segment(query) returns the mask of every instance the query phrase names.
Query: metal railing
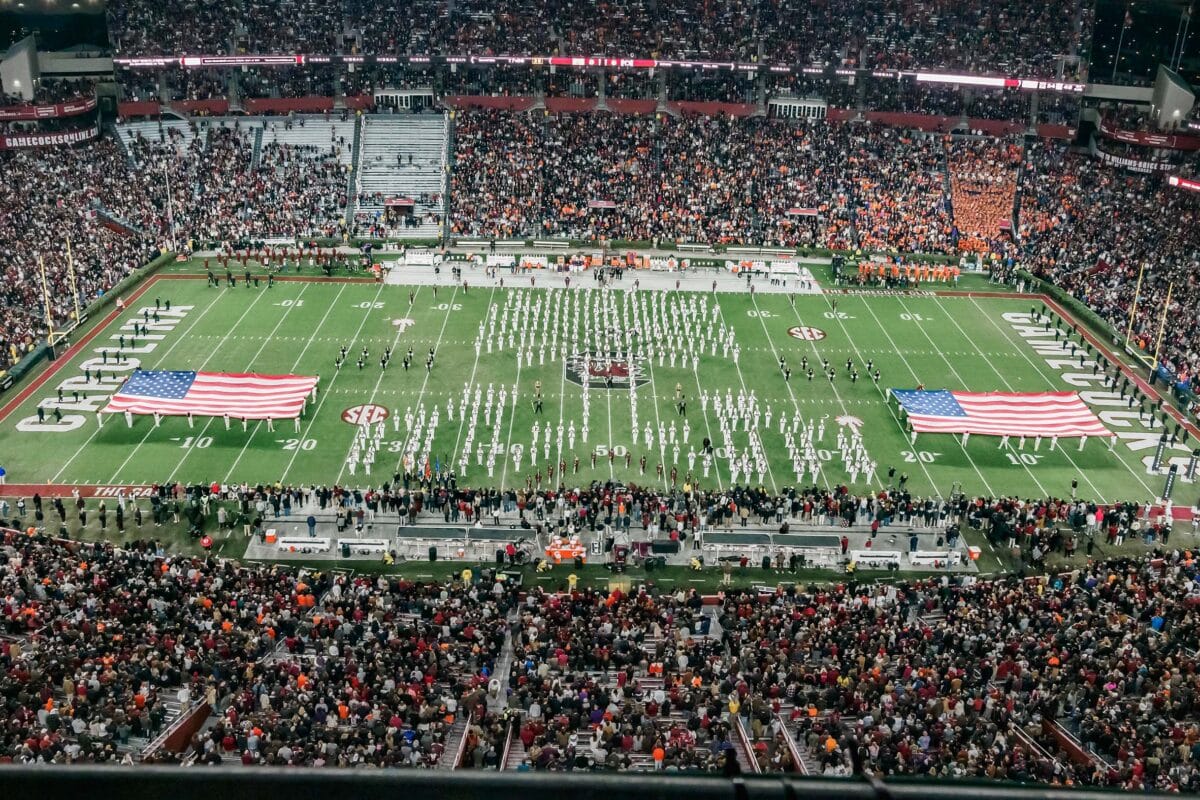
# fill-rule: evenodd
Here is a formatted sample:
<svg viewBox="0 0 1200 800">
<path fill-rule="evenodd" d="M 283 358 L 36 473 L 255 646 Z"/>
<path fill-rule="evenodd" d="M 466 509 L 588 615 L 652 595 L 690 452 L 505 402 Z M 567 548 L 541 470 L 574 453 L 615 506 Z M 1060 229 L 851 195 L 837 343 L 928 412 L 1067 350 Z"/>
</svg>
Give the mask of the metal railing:
<svg viewBox="0 0 1200 800">
<path fill-rule="evenodd" d="M 36 797 L 42 800 L 88 796 L 122 797 L 126 800 L 210 800 L 214 797 L 235 797 L 239 800 L 271 800 L 340 795 L 361 800 L 465 800 L 518 797 L 522 800 L 742 800 L 838 800 L 960 800 L 968 791 L 973 800 L 1113 800 L 1117 793 L 1005 782 L 937 781 L 924 779 L 890 780 L 800 778 L 789 774 L 728 779 L 715 776 L 584 773 L 535 773 L 458 771 L 450 773 L 418 770 L 353 770 L 217 767 L 210 768 L 69 766 L 57 768 L 43 766 L 0 766 L 0 781 L 10 797 Z M 1168 794 L 1142 793 L 1139 797 L 1168 799 Z"/>
</svg>

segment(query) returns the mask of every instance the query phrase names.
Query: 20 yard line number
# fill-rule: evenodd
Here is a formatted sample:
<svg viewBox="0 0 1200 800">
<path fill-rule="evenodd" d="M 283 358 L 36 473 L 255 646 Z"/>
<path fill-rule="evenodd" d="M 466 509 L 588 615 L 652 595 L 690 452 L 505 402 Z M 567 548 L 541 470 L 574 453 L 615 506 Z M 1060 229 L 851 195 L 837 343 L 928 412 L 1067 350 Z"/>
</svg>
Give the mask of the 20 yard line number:
<svg viewBox="0 0 1200 800">
<path fill-rule="evenodd" d="M 904 463 L 933 463 L 943 454 L 941 453 L 923 450 L 917 451 L 906 450 L 901 453 Z"/>
<path fill-rule="evenodd" d="M 282 445 L 282 449 L 286 451 L 302 450 L 307 451 L 313 451 L 317 446 L 317 440 L 313 438 L 305 438 L 303 439 L 293 438 L 287 439 L 277 439 L 276 442 Z"/>
</svg>

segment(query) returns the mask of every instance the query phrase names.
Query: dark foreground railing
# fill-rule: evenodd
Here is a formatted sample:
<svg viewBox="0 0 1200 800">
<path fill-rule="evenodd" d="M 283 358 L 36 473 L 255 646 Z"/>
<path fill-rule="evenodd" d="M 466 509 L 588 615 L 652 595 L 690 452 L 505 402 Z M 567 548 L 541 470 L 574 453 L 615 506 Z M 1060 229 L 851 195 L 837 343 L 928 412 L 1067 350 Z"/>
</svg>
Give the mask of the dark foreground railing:
<svg viewBox="0 0 1200 800">
<path fill-rule="evenodd" d="M 0 766 L 0 782 L 4 797 L 42 800 L 110 797 L 126 800 L 294 800 L 345 798 L 357 800 L 477 800 L 481 798 L 532 800 L 960 800 L 967 795 L 973 800 L 1099 800 L 1112 800 L 1116 793 L 1016 784 L 918 780 L 872 783 L 864 779 L 835 780 L 786 776 L 749 776 L 741 778 L 631 774 L 457 772 L 214 767 L 42 767 Z"/>
</svg>

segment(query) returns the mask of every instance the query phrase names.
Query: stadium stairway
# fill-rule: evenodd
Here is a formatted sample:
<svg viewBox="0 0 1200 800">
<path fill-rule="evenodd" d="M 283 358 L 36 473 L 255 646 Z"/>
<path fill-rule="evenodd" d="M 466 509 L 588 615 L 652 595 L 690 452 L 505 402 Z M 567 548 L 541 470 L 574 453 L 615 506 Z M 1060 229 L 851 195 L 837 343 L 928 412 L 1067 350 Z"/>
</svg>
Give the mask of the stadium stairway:
<svg viewBox="0 0 1200 800">
<path fill-rule="evenodd" d="M 525 746 L 519 736 L 519 723 L 520 717 L 517 717 L 511 725 L 503 759 L 502 770 L 516 770 L 526 758 L 527 752 Z"/>
<path fill-rule="evenodd" d="M 744 717 L 739 715 L 735 720 L 732 742 L 736 759 L 743 774 L 760 774 L 759 764 L 752 754 L 750 735 L 744 722 Z"/>
<path fill-rule="evenodd" d="M 1085 746 L 1073 731 L 1058 721 L 1043 718 L 1043 736 L 1058 744 L 1058 751 L 1071 760 L 1077 763 L 1086 758 L 1092 766 L 1106 773 L 1112 769 L 1113 765 L 1106 759 L 1089 746 Z"/>
<path fill-rule="evenodd" d="M 802 717 L 798 722 L 790 722 L 785 725 L 786 736 L 794 745 L 794 753 L 797 757 L 799 770 L 804 774 L 818 777 L 822 775 L 824 770 L 821 758 L 808 746 L 808 735 L 811 723 L 815 721 L 826 722 L 829 716 L 828 710 L 820 712 L 816 717 Z"/>
<path fill-rule="evenodd" d="M 257 170 L 261 162 L 262 149 L 263 143 L 263 128 L 260 127 L 254 130 L 254 138 L 252 150 L 251 165 L 251 170 Z"/>
<path fill-rule="evenodd" d="M 351 160 L 348 183 L 351 202 L 347 203 L 344 223 L 349 230 L 353 223 L 357 204 L 355 200 L 362 139 L 363 121 L 361 117 L 355 116 L 353 123 L 353 136 L 350 156 Z"/>
<path fill-rule="evenodd" d="M 439 233 L 438 222 L 423 219 L 432 213 L 439 221 L 444 215 L 444 173 L 448 158 L 446 129 L 448 125 L 447 115 L 400 114 L 396 115 L 375 115 L 364 118 L 361 144 L 356 162 L 356 218 L 361 223 L 377 223 L 383 221 L 386 199 L 392 197 L 408 198 L 414 201 L 412 214 L 423 221 L 416 227 L 398 226 L 389 233 L 407 238 L 436 238 Z"/>
<path fill-rule="evenodd" d="M 461 712 L 445 735 L 443 755 L 437 764 L 435 768 L 444 771 L 450 771 L 458 768 L 463 755 L 461 751 L 466 733 L 472 721 L 470 713 L 464 716 Z"/>
<path fill-rule="evenodd" d="M 119 754 L 123 756 L 128 754 L 134 761 L 141 761 L 148 753 L 162 745 L 160 741 L 175 722 L 179 720 L 184 713 L 192 708 L 192 702 L 180 700 L 180 693 L 183 687 L 170 687 L 161 689 L 158 693 L 166 712 L 159 732 L 153 737 L 130 736 L 125 742 L 117 742 L 114 749 Z"/>
<path fill-rule="evenodd" d="M 782 733 L 785 744 L 793 756 L 794 771 L 803 775 L 812 775 L 819 766 L 814 763 L 810 755 L 806 755 L 807 748 L 803 746 L 795 740 L 791 728 L 786 722 L 795 707 L 789 702 L 785 707 L 773 715 L 773 722 Z"/>
<path fill-rule="evenodd" d="M 325 154 L 332 152 L 336 155 L 338 163 L 349 169 L 354 162 L 353 141 L 356 137 L 356 122 L 352 119 L 344 121 L 337 117 L 327 119 L 321 115 L 303 115 L 293 119 L 290 129 L 284 122 L 272 120 L 267 122 L 261 140 L 261 144 L 272 144 L 314 147 L 318 153 Z"/>
<path fill-rule="evenodd" d="M 196 135 L 188 122 L 180 120 L 165 120 L 157 120 L 122 123 L 114 126 L 119 141 L 133 159 L 129 143 L 140 137 L 150 142 L 163 143 L 169 141 L 174 143 L 177 151 L 185 152 Z"/>
<path fill-rule="evenodd" d="M 137 168 L 137 164 L 129 148 L 126 139 L 120 133 L 119 129 L 115 123 L 106 123 L 105 128 L 116 142 L 123 153 L 128 164 L 132 168 Z"/>
<path fill-rule="evenodd" d="M 494 693 L 489 691 L 488 700 L 488 711 L 495 714 L 502 713 L 507 705 L 508 699 L 507 692 L 511 671 L 515 656 L 513 641 L 513 626 L 519 619 L 518 611 L 514 608 L 509 613 L 507 617 L 508 624 L 503 645 L 500 656 L 494 667 L 490 684 L 497 689 Z"/>
</svg>

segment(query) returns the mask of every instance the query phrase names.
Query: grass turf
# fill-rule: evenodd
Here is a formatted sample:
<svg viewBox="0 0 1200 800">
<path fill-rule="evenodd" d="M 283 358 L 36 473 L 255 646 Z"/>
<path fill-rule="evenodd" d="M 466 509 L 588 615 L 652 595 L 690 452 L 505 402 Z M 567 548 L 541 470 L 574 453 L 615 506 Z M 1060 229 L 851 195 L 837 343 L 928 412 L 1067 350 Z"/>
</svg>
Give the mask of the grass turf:
<svg viewBox="0 0 1200 800">
<path fill-rule="evenodd" d="M 401 467 L 405 409 L 438 406 L 443 417 L 432 442 L 431 457 L 456 462 L 467 432 L 457 408 L 464 383 L 518 386 L 519 400 L 495 433 L 503 452 L 490 476 L 473 452 L 462 485 L 521 485 L 537 468 L 527 459 L 533 422 L 532 385 L 541 380 L 546 398 L 541 425 L 584 421 L 581 387 L 564 379 L 563 362 L 553 354 L 519 365 L 512 350 L 475 353 L 477 332 L 493 304 L 501 308 L 519 291 L 536 303 L 545 290 L 440 287 L 404 287 L 361 282 L 277 281 L 272 288 L 208 288 L 203 279 L 174 274 L 152 283 L 130 310 L 119 315 L 74 358 L 53 363 L 54 375 L 0 423 L 0 446 L 10 482 L 110 485 L 189 481 L 379 484 Z M 833 309 L 829 296 L 796 296 L 725 293 L 707 297 L 719 304 L 721 319 L 734 327 L 742 355 L 736 364 L 721 353 L 702 355 L 696 368 L 651 360 L 637 394 L 638 428 L 677 421 L 673 391 L 678 383 L 689 400 L 692 447 L 706 435 L 725 447 L 712 407 L 702 410 L 698 394 L 754 389 L 762 404 L 772 406 L 776 421 L 760 433 L 771 462 L 762 483 L 774 491 L 796 483 L 777 425 L 780 412 L 826 422 L 820 484 L 850 483 L 835 446 L 838 416 L 860 419 L 866 448 L 880 467 L 874 485 L 885 483 L 889 465 L 907 476 L 915 494 L 949 493 L 956 485 L 969 493 L 1068 494 L 1075 479 L 1082 495 L 1107 500 L 1149 497 L 1159 492 L 1161 479 L 1146 476 L 1137 453 L 1094 440 L 1080 453 L 1072 442 L 1060 451 L 999 449 L 995 439 L 974 436 L 965 449 L 951 436 L 923 436 L 912 446 L 884 395 L 886 387 L 1030 391 L 1072 389 L 1000 315 L 1030 310 L 1029 298 L 902 295 L 842 295 Z M 167 418 L 157 429 L 149 419 L 138 419 L 131 430 L 116 416 L 99 428 L 86 403 L 62 411 L 84 422 L 70 431 L 19 423 L 63 386 L 68 407 L 83 375 L 82 363 L 103 347 L 115 354 L 115 338 L 156 296 L 188 310 L 149 352 L 134 355 L 145 369 L 321 374 L 321 392 L 296 432 L 290 422 L 225 427 L 220 420 Z M 591 389 L 590 438 L 563 455 L 569 466 L 578 454 L 581 471 L 568 474 L 568 485 L 609 478 L 664 486 L 654 467 L 661 460 L 669 472 L 673 448 L 647 450 L 633 435 L 629 391 Z M 372 476 L 349 474 L 345 461 L 356 429 L 341 418 L 344 410 L 367 402 L 385 406 L 393 413 Z M 718 458 L 703 486 L 728 486 L 728 464 Z M 593 469 L 589 455 L 596 447 L 631 453 L 631 464 L 599 457 Z M 792 326 L 811 326 L 826 334 L 817 342 L 788 336 Z M 381 373 L 377 355 L 388 345 L 395 347 L 390 369 Z M 864 375 L 852 385 L 843 370 L 849 356 Z M 493 432 L 480 415 L 475 441 L 492 441 Z M 833 384 L 819 374 L 822 357 L 839 371 Z M 347 363 L 337 372 L 333 360 L 341 344 L 350 347 Z M 781 355 L 793 366 L 791 381 L 785 383 L 776 363 Z M 799 368 L 802 356 L 819 367 L 811 383 Z M 883 372 L 878 386 L 865 376 L 867 358 Z M 427 373 L 422 358 L 431 346 L 438 352 L 434 369 Z M 357 370 L 354 357 L 365 345 L 370 351 L 366 369 Z M 103 405 L 94 379 L 79 392 Z M 410 346 L 417 359 L 406 374 L 399 361 Z M 677 469 L 683 483 L 689 446 L 682 446 Z M 749 434 L 738 429 L 731 445 L 744 449 Z M 511 452 L 517 443 L 526 451 L 519 470 Z M 596 331 L 583 331 L 580 347 L 592 346 Z M 445 403 L 454 397 L 455 420 L 446 419 Z M 647 454 L 647 474 L 639 475 L 638 458 Z M 403 332 L 392 323 L 399 318 L 413 321 Z M 853 488 L 869 488 L 861 474 Z"/>
</svg>

